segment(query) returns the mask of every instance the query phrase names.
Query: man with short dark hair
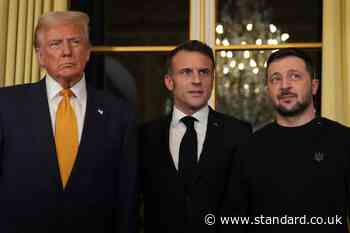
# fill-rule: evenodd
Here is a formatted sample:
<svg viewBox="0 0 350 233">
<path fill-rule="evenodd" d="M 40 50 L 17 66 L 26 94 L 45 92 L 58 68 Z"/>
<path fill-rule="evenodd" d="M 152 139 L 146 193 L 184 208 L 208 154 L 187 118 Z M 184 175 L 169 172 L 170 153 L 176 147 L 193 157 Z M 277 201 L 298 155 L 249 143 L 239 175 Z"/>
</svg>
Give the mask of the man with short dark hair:
<svg viewBox="0 0 350 233">
<path fill-rule="evenodd" d="M 140 136 L 141 152 L 141 175 L 143 183 L 145 232 L 183 233 L 198 232 L 204 233 L 216 231 L 216 226 L 212 224 L 212 218 L 206 221 L 205 215 L 216 214 L 221 204 L 231 166 L 232 159 L 237 147 L 245 141 L 250 134 L 251 129 L 248 124 L 215 111 L 208 106 L 208 101 L 212 92 L 215 69 L 214 56 L 210 47 L 200 41 L 187 41 L 170 52 L 168 59 L 168 73 L 164 76 L 165 87 L 172 92 L 174 104 L 172 113 L 158 120 L 150 122 L 143 126 Z"/>
<path fill-rule="evenodd" d="M 276 121 L 267 125 L 256 132 L 246 145 L 236 156 L 234 169 L 231 175 L 229 192 L 227 194 L 222 215 L 240 217 L 250 217 L 248 223 L 222 225 L 223 229 L 228 228 L 229 232 L 267 232 L 271 233 L 306 232 L 331 233 L 348 232 L 346 226 L 346 218 L 349 206 L 350 181 L 349 144 L 349 128 L 328 119 L 316 116 L 313 99 L 318 89 L 318 81 L 314 76 L 314 71 L 310 57 L 300 49 L 281 49 L 271 55 L 267 62 L 267 92 L 276 111 Z"/>
</svg>

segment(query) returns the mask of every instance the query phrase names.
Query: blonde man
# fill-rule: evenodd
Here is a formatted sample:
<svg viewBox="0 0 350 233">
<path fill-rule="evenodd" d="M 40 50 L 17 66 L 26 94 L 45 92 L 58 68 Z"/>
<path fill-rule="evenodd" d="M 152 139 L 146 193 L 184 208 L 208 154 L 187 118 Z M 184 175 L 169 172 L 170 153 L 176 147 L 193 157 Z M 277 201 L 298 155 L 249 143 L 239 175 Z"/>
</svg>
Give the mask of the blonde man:
<svg viewBox="0 0 350 233">
<path fill-rule="evenodd" d="M 0 222 L 1 232 L 34 232 L 38 233 L 67 232 L 136 232 L 136 160 L 133 143 L 134 135 L 134 117 L 128 106 L 123 101 L 103 92 L 98 91 L 86 84 L 84 70 L 90 56 L 90 45 L 88 28 L 89 18 L 85 13 L 68 11 L 65 12 L 50 12 L 40 18 L 35 33 L 35 47 L 40 65 L 48 71 L 46 77 L 37 83 L 1 89 L 0 94 L 1 115 L 0 124 L 0 165 L 1 169 L 0 180 Z"/>
</svg>

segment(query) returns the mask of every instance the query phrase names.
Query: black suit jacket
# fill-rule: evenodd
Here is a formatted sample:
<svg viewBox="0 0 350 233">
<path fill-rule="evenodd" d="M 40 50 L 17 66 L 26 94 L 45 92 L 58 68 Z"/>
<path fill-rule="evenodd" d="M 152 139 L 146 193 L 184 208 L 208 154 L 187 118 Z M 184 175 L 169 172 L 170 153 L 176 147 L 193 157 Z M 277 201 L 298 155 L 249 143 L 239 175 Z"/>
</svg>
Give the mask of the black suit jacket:
<svg viewBox="0 0 350 233">
<path fill-rule="evenodd" d="M 197 169 L 197 173 L 190 191 L 185 193 L 183 184 L 179 177 L 169 150 L 169 131 L 171 116 L 167 116 L 159 120 L 148 123 L 143 126 L 140 133 L 141 157 L 141 172 L 144 203 L 144 223 L 145 233 L 158 231 L 166 233 L 207 232 L 215 232 L 215 225 L 209 226 L 204 223 L 204 218 L 206 214 L 217 214 L 225 191 L 231 166 L 232 157 L 239 145 L 246 141 L 252 130 L 249 125 L 233 118 L 219 113 L 210 109 L 207 128 L 206 136 Z"/>
<path fill-rule="evenodd" d="M 46 91 L 45 81 L 43 80 L 35 84 L 23 85 L 0 89 L 0 217 L 0 232 L 4 233 L 79 232 L 135 232 L 136 226 L 136 179 L 137 165 L 134 141 L 135 137 L 134 116 L 126 105 L 119 99 L 96 90 L 91 87 L 87 87 L 87 104 L 83 132 L 76 161 L 66 188 L 63 190 L 60 178 Z"/>
</svg>

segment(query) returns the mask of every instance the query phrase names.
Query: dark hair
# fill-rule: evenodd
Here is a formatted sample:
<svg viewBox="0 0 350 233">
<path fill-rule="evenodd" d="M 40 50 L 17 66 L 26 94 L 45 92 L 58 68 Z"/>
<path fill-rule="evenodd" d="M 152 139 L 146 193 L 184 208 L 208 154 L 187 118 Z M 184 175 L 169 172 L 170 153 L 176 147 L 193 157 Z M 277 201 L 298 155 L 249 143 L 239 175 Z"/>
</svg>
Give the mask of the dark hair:
<svg viewBox="0 0 350 233">
<path fill-rule="evenodd" d="M 166 64 L 168 73 L 171 73 L 172 65 L 172 60 L 175 55 L 179 52 L 181 51 L 198 52 L 209 57 L 212 62 L 213 66 L 215 66 L 215 64 L 213 52 L 211 48 L 206 44 L 197 40 L 189 40 L 179 45 L 169 53 Z"/>
<path fill-rule="evenodd" d="M 284 49 L 280 49 L 270 55 L 267 61 L 267 66 L 266 70 L 268 70 L 269 67 L 271 63 L 277 60 L 287 57 L 292 56 L 297 57 L 301 59 L 305 62 L 306 68 L 311 78 L 312 79 L 316 79 L 313 63 L 310 56 L 302 50 L 294 48 L 286 48 Z M 266 73 L 266 81 L 267 79 L 267 72 Z"/>
</svg>

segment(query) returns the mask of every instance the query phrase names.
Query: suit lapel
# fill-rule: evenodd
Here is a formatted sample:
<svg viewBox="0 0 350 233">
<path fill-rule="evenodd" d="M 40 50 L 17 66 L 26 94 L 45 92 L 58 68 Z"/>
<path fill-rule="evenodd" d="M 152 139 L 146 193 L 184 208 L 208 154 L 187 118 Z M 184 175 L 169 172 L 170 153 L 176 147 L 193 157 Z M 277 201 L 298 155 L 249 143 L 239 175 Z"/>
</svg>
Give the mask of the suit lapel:
<svg viewBox="0 0 350 233">
<path fill-rule="evenodd" d="M 91 165 L 96 163 L 96 158 L 98 160 L 97 151 L 103 149 L 103 144 L 102 146 L 104 131 L 104 125 L 105 119 L 103 99 L 98 97 L 96 90 L 91 87 L 87 86 L 87 99 L 86 110 L 81 140 L 79 145 L 78 152 L 73 168 L 65 190 L 67 191 L 72 184 L 78 182 L 79 177 L 81 177 L 76 174 L 79 173 L 80 167 L 91 167 Z M 96 151 L 96 153 L 93 152 Z"/>
<path fill-rule="evenodd" d="M 43 79 L 36 84 L 35 84 L 30 88 L 27 89 L 28 93 L 28 97 L 30 100 L 30 104 L 27 105 L 31 123 L 29 127 L 32 127 L 31 132 L 33 132 L 34 142 L 38 151 L 35 156 L 41 156 L 37 159 L 44 164 L 47 165 L 46 169 L 51 178 L 52 182 L 52 186 L 55 191 L 62 191 L 62 185 L 59 173 L 59 169 L 57 159 L 52 125 L 47 97 L 45 79 Z"/>
<path fill-rule="evenodd" d="M 201 173 L 201 172 L 205 170 L 208 166 L 211 167 L 212 165 L 212 158 L 216 156 L 217 146 L 220 145 L 222 128 L 223 127 L 223 123 L 217 117 L 216 113 L 210 107 L 208 118 L 207 129 L 202 151 L 198 164 L 195 178 L 196 180 Z"/>
<path fill-rule="evenodd" d="M 161 151 L 160 155 L 165 159 L 170 172 L 177 176 L 177 170 L 175 166 L 174 161 L 171 154 L 169 144 L 169 138 L 171 119 L 172 115 L 170 114 L 163 119 L 161 123 Z"/>
</svg>

